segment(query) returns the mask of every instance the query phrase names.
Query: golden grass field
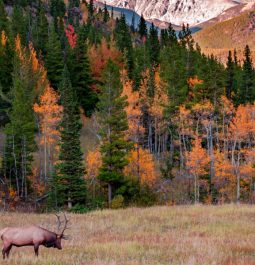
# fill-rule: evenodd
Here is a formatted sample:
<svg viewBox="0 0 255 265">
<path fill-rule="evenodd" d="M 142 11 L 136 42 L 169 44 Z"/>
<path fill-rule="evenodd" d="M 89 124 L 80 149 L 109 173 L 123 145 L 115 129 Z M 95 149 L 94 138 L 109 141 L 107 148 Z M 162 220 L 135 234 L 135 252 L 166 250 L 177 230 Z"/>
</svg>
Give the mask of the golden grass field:
<svg viewBox="0 0 255 265">
<path fill-rule="evenodd" d="M 192 265 L 199 264 L 204 265 L 215 264 L 229 265 L 233 264 L 240 265 L 248 265 L 255 264 L 255 206 L 230 206 L 194 206 L 172 207 L 156 207 L 143 209 L 133 208 L 121 210 L 107 210 L 94 212 L 84 215 L 70 214 L 71 226 L 69 233 L 73 238 L 68 241 L 64 241 L 63 250 L 40 248 L 39 258 L 34 258 L 33 247 L 13 248 L 8 261 L 0 260 L 0 264 L 19 265 L 28 265 L 33 264 L 44 265 L 63 265 L 68 264 L 83 265 L 143 265 L 178 264 Z M 55 229 L 55 216 L 51 214 L 47 215 L 31 214 L 4 213 L 0 215 L 0 228 L 7 226 L 21 226 L 29 224 L 37 224 L 50 229 Z"/>
</svg>

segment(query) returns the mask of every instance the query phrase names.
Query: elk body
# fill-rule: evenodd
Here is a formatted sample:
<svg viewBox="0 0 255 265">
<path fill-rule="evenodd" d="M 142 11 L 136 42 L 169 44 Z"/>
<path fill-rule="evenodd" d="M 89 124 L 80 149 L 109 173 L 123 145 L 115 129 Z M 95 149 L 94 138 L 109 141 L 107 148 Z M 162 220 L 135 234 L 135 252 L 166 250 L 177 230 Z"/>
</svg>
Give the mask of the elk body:
<svg viewBox="0 0 255 265">
<path fill-rule="evenodd" d="M 58 229 L 60 229 L 61 224 L 64 222 L 63 228 L 59 234 L 50 231 L 38 226 L 18 227 L 7 227 L 0 231 L 0 237 L 3 242 L 3 247 L 2 251 L 3 259 L 8 258 L 12 246 L 18 247 L 27 246 L 34 246 L 34 252 L 37 257 L 39 253 L 39 247 L 42 245 L 48 248 L 52 248 L 62 249 L 61 242 L 62 239 L 68 239 L 64 234 L 65 230 L 67 229 L 67 225 L 68 221 L 65 215 L 65 219 L 62 223 L 59 216 L 57 216 L 58 220 Z"/>
</svg>

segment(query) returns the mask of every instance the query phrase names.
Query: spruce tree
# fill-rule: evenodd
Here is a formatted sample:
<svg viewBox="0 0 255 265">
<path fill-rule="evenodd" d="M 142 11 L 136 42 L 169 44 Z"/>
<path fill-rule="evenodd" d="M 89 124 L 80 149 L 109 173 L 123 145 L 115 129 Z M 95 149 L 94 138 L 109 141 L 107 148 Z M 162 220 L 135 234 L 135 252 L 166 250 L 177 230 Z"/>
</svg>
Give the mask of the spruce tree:
<svg viewBox="0 0 255 265">
<path fill-rule="evenodd" d="M 61 48 L 61 44 L 57 34 L 52 26 L 51 28 L 48 42 L 46 46 L 46 50 L 45 63 L 49 80 L 53 88 L 57 90 L 60 82 L 61 81 L 61 77 L 63 66 L 63 56 Z"/>
<path fill-rule="evenodd" d="M 11 23 L 12 35 L 13 39 L 19 34 L 21 38 L 22 44 L 25 44 L 26 42 L 26 38 L 27 34 L 26 29 L 26 21 L 23 13 L 23 9 L 19 6 L 14 5 L 13 11 L 11 19 Z"/>
<path fill-rule="evenodd" d="M 189 50 L 193 50 L 194 42 L 192 35 L 192 33 L 190 29 L 188 24 L 187 23 L 186 27 L 184 23 L 182 29 L 179 33 L 179 38 L 181 46 L 184 47 L 188 48 Z"/>
<path fill-rule="evenodd" d="M 226 73 L 227 74 L 226 81 L 226 95 L 228 99 L 231 99 L 231 96 L 234 89 L 234 63 L 232 57 L 232 53 L 230 50 L 229 52 L 227 64 Z"/>
<path fill-rule="evenodd" d="M 129 28 L 126 23 L 125 15 L 123 13 L 120 18 L 121 19 L 116 22 L 115 35 L 115 37 L 117 46 L 122 53 L 124 54 L 124 57 L 126 61 L 129 77 L 130 78 L 132 78 L 133 74 L 134 63 L 133 50 L 131 35 L 129 31 Z"/>
<path fill-rule="evenodd" d="M 79 104 L 83 109 L 86 115 L 90 116 L 94 110 L 98 98 L 97 93 L 93 90 L 92 85 L 92 79 L 91 74 L 90 65 L 87 53 L 87 46 L 85 40 L 81 33 L 78 38 L 77 44 L 74 50 L 74 55 L 71 60 L 70 64 L 70 68 L 72 85 L 77 95 Z"/>
<path fill-rule="evenodd" d="M 1 0 L 0 1 L 0 32 L 4 31 L 7 32 L 8 30 L 7 31 L 8 27 L 8 21 L 7 14 L 5 10 L 3 1 Z"/>
<path fill-rule="evenodd" d="M 109 21 L 110 18 L 109 11 L 108 11 L 106 3 L 104 5 L 103 16 L 103 20 L 105 23 Z"/>
<path fill-rule="evenodd" d="M 51 0 L 50 6 L 50 10 L 51 14 L 55 20 L 56 19 L 59 17 L 64 17 L 66 11 L 66 7 L 64 1 L 62 0 Z"/>
<path fill-rule="evenodd" d="M 238 95 L 239 100 L 238 101 L 239 104 L 242 104 L 250 102 L 251 104 L 255 99 L 255 83 L 254 85 L 255 79 L 255 72 L 253 68 L 253 65 L 251 57 L 251 53 L 250 49 L 248 45 L 246 45 L 244 52 L 244 57 L 245 57 L 242 70 L 242 78 L 240 87 Z"/>
<path fill-rule="evenodd" d="M 39 0 L 38 8 L 38 12 L 35 25 L 34 26 L 33 34 L 34 44 L 35 47 L 38 52 L 42 52 L 42 55 L 45 56 L 46 52 L 46 46 L 48 42 L 48 23 L 46 15 L 45 7 L 41 0 Z"/>
<path fill-rule="evenodd" d="M 147 40 L 147 44 L 149 55 L 150 60 L 151 64 L 156 65 L 159 63 L 160 45 L 158 37 L 158 33 L 157 28 L 156 29 L 154 25 L 153 22 L 149 31 L 149 35 Z"/>
<path fill-rule="evenodd" d="M 88 6 L 88 22 L 91 23 L 93 21 L 94 17 L 94 1 L 92 0 L 90 0 Z"/>
<path fill-rule="evenodd" d="M 71 208 L 75 205 L 80 204 L 84 205 L 86 201 L 86 186 L 84 178 L 85 170 L 82 162 L 83 160 L 83 154 L 81 150 L 80 135 L 82 126 L 81 124 L 79 107 L 76 94 L 71 84 L 69 73 L 66 66 L 62 74 L 62 80 L 60 86 L 61 103 L 64 108 L 62 120 L 60 126 L 61 127 L 60 134 L 61 139 L 60 142 L 60 152 L 59 159 L 60 161 L 56 168 L 56 172 L 53 181 L 51 189 L 51 198 L 54 198 L 58 207 L 67 206 Z"/>
<path fill-rule="evenodd" d="M 108 202 L 110 207 L 112 196 L 123 194 L 126 192 L 126 183 L 123 171 L 128 162 L 127 157 L 127 153 L 130 147 L 130 143 L 127 142 L 125 138 L 125 132 L 128 128 L 127 115 L 124 109 L 127 105 L 126 97 L 121 96 L 123 90 L 120 78 L 119 68 L 110 60 L 108 62 L 104 72 L 104 80 L 105 84 L 102 88 L 99 98 L 98 109 L 98 117 L 101 128 L 100 132 L 102 139 L 101 147 L 102 161 L 102 165 L 100 169 L 99 178 L 102 182 L 108 184 Z"/>
<path fill-rule="evenodd" d="M 170 23 L 167 32 L 168 30 L 168 36 L 169 40 L 170 44 L 169 42 L 170 45 L 174 45 L 178 43 L 177 38 L 176 32 L 173 27 L 171 23 Z"/>
<path fill-rule="evenodd" d="M 13 48 L 12 50 L 11 44 L 9 40 L 7 40 L 5 44 L 0 43 L 0 127 L 5 124 L 8 120 L 6 111 L 10 105 L 10 103 L 4 97 L 8 97 L 9 92 L 12 85 L 13 60 Z M 4 94 L 1 96 L 2 92 Z"/>
<path fill-rule="evenodd" d="M 142 38 L 147 36 L 147 25 L 145 20 L 143 16 L 144 15 L 141 15 L 140 20 L 138 26 L 138 32 L 141 37 Z"/>
</svg>

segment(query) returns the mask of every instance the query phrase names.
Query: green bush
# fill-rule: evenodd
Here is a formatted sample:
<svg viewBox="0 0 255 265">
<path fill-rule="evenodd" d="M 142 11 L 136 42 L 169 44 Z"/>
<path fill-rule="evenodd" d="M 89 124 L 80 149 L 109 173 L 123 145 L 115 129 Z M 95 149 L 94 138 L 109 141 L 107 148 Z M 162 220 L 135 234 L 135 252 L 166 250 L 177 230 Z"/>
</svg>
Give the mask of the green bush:
<svg viewBox="0 0 255 265">
<path fill-rule="evenodd" d="M 116 195 L 113 199 L 111 203 L 111 207 L 112 209 L 116 209 L 123 208 L 124 206 L 124 197 L 121 195 Z"/>
</svg>

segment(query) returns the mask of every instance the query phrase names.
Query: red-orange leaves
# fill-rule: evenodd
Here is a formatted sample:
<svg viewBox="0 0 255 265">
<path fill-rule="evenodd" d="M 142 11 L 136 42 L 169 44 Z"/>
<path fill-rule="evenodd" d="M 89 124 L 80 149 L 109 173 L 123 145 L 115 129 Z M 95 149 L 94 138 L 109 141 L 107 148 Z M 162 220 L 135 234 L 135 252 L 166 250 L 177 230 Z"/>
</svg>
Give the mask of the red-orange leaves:
<svg viewBox="0 0 255 265">
<path fill-rule="evenodd" d="M 71 48 L 74 49 L 76 47 L 77 41 L 77 34 L 75 32 L 74 28 L 70 23 L 66 28 L 65 30 L 66 36 L 68 40 L 68 42 Z"/>
</svg>

